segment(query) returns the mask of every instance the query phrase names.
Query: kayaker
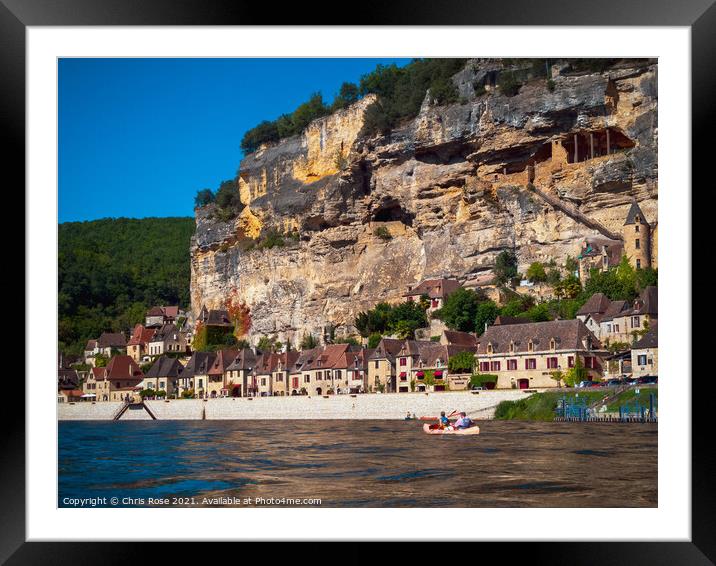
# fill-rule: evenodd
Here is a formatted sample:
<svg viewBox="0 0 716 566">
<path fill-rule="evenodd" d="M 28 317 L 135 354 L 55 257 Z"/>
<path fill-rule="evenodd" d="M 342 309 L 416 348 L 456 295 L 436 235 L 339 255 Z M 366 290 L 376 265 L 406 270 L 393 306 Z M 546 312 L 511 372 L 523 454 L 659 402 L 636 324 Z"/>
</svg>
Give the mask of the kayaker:
<svg viewBox="0 0 716 566">
<path fill-rule="evenodd" d="M 473 424 L 472 420 L 468 417 L 465 412 L 460 412 L 458 420 L 451 427 L 455 429 L 460 429 L 469 428 Z"/>
<path fill-rule="evenodd" d="M 439 419 L 439 423 L 442 427 L 446 427 L 450 425 L 450 422 L 444 411 L 441 411 L 440 417 Z"/>
</svg>

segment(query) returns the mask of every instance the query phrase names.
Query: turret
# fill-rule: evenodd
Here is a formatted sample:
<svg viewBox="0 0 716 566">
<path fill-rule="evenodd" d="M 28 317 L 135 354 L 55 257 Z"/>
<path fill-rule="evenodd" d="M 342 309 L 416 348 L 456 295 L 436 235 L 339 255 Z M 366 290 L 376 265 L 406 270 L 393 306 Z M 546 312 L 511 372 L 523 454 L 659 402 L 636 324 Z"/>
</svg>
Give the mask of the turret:
<svg viewBox="0 0 716 566">
<path fill-rule="evenodd" d="M 622 234 L 624 245 L 624 252 L 627 256 L 631 265 L 635 268 L 646 268 L 651 266 L 650 250 L 650 244 L 651 228 L 638 204 L 634 201 L 630 208 L 625 222 L 622 229 Z"/>
</svg>

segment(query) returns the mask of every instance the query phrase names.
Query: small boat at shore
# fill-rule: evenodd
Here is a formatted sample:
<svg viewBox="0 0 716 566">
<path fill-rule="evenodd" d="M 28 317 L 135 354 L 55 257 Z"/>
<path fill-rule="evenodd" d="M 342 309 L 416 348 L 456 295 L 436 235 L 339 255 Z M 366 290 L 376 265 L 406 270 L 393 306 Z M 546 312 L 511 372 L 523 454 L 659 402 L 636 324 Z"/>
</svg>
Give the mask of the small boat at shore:
<svg viewBox="0 0 716 566">
<path fill-rule="evenodd" d="M 454 430 L 435 428 L 431 428 L 431 425 L 425 423 L 423 427 L 424 432 L 428 434 L 445 434 L 468 435 L 475 435 L 480 433 L 479 426 L 473 425 L 468 428 L 462 429 L 452 429 Z"/>
</svg>

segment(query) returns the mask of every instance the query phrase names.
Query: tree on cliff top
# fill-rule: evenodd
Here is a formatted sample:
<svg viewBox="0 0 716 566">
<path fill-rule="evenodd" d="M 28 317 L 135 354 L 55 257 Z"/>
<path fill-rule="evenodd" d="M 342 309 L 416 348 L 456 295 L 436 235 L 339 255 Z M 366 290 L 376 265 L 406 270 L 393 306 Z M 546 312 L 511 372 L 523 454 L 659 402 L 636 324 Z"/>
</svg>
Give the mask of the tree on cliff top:
<svg viewBox="0 0 716 566">
<path fill-rule="evenodd" d="M 506 284 L 513 278 L 517 276 L 517 259 L 516 254 L 512 251 L 504 250 L 497 256 L 495 266 L 493 270 L 496 280 L 500 284 Z"/>
</svg>

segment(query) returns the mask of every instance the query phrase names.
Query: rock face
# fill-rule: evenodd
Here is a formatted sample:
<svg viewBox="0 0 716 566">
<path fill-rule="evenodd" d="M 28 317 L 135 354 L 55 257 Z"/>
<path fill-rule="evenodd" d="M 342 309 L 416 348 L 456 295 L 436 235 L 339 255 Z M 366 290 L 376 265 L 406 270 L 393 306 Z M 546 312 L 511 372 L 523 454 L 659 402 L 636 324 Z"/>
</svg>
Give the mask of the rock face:
<svg viewBox="0 0 716 566">
<path fill-rule="evenodd" d="M 196 211 L 197 227 L 191 250 L 193 310 L 219 307 L 233 290 L 251 307 L 251 338 L 267 334 L 296 343 L 306 331 L 320 338 L 327 326 L 335 327 L 338 335 L 351 333 L 355 315 L 383 300 L 399 301 L 407 286 L 433 276 L 458 277 L 466 286 L 492 268 L 496 255 L 507 248 L 516 250 L 521 273 L 532 261 L 564 260 L 567 255 L 577 256 L 580 240 L 598 231 L 553 204 L 557 198 L 612 233 L 620 234 L 630 204 L 635 198 L 650 222 L 657 222 L 657 103 L 655 62 L 622 63 L 602 74 L 556 75 L 549 85 L 545 79 L 528 80 L 512 98 L 489 86 L 479 94 L 467 86 L 500 72 L 494 61 L 473 60 L 454 79 L 462 98 L 459 104 L 438 107 L 425 102 L 418 117 L 384 137 L 361 136 L 365 111 L 376 100 L 370 95 L 345 110 L 311 123 L 304 133 L 248 155 L 240 164 L 239 191 L 245 209 L 229 223 L 216 220 L 212 205 Z M 268 248 L 261 244 L 267 233 L 285 233 L 284 245 Z"/>
</svg>

